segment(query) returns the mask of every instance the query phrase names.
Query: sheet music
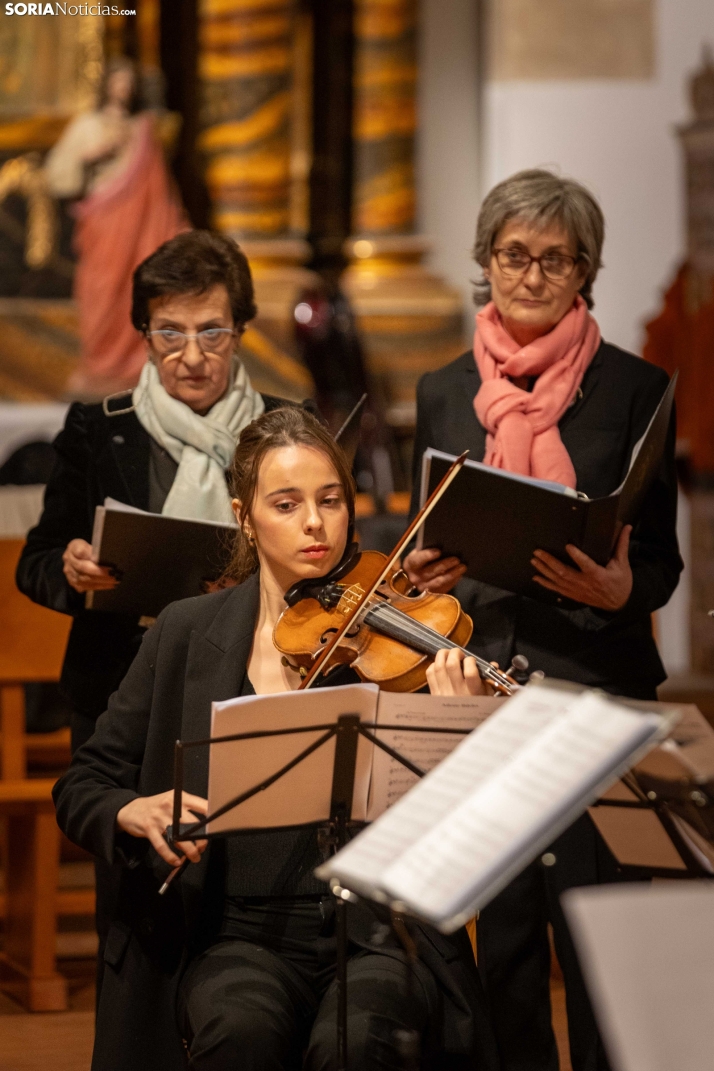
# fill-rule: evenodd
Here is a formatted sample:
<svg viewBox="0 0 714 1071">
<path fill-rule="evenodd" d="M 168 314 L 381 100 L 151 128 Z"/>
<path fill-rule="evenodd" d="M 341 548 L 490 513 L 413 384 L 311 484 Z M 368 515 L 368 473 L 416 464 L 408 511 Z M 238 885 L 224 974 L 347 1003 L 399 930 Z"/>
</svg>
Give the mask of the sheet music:
<svg viewBox="0 0 714 1071">
<path fill-rule="evenodd" d="M 212 704 L 211 737 L 332 723 L 343 713 L 357 713 L 365 721 L 375 721 L 378 691 L 375 684 L 354 684 L 261 696 L 247 696 Z M 208 830 L 211 834 L 242 829 L 290 826 L 325 821 L 330 817 L 330 811 L 335 743 L 334 737 L 282 777 L 273 785 L 210 824 Z M 323 734 L 312 732 L 215 744 L 210 746 L 208 802 L 209 813 L 271 776 Z M 363 738 L 359 738 L 352 815 L 355 820 L 365 820 L 370 777 L 373 745 Z"/>
<path fill-rule="evenodd" d="M 573 810 L 579 811 L 595 798 L 604 785 L 618 779 L 621 765 L 660 730 L 664 720 L 656 714 L 637 714 L 592 692 L 579 697 L 569 709 L 558 714 L 543 731 L 438 823 L 385 871 L 381 885 L 392 897 L 403 901 L 414 911 L 438 923 L 481 907 L 569 823 Z"/>
<path fill-rule="evenodd" d="M 438 697 L 424 694 L 379 692 L 377 723 L 411 726 L 435 726 L 460 729 L 467 733 L 477 727 L 505 701 L 502 697 L 471 696 Z M 375 747 L 367 819 L 372 822 L 396 802 L 419 781 L 419 777 L 381 749 Z M 403 732 L 388 730 L 377 731 L 375 735 L 424 771 L 429 771 L 449 755 L 464 737 L 456 734 Z"/>
<path fill-rule="evenodd" d="M 464 800 L 498 768 L 532 740 L 541 729 L 576 703 L 581 695 L 578 691 L 542 685 L 523 689 L 503 704 L 498 711 L 461 742 L 441 764 L 435 768 L 367 830 L 361 833 L 317 872 L 325 881 L 334 876 L 356 891 L 379 897 L 380 880 L 390 864 Z"/>
</svg>

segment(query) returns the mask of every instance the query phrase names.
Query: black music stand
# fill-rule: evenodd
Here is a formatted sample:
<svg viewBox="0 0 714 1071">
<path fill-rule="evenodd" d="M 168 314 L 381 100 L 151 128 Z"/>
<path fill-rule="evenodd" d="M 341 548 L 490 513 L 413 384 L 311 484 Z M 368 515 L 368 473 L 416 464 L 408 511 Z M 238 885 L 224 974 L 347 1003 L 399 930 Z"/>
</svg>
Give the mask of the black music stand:
<svg viewBox="0 0 714 1071">
<path fill-rule="evenodd" d="M 336 722 L 302 727 L 241 733 L 192 741 L 176 741 L 174 755 L 174 798 L 173 821 L 166 831 L 167 840 L 173 849 L 179 841 L 229 836 L 225 831 L 213 834 L 204 832 L 207 825 L 269 787 L 334 737 L 336 738 L 328 831 L 324 843 L 337 851 L 347 843 L 350 827 L 364 826 L 364 822 L 353 822 L 351 818 L 356 767 L 358 740 L 362 736 L 420 778 L 426 773 L 375 735 L 371 730 L 384 731 L 439 733 L 466 736 L 471 730 L 428 726 L 381 725 L 361 722 L 359 714 L 339 715 Z M 322 732 L 321 736 L 268 778 L 232 799 L 201 820 L 190 824 L 180 822 L 184 776 L 184 752 L 189 749 L 249 739 L 269 738 L 308 732 Z M 355 894 L 334 883 L 330 887 L 335 899 L 337 958 L 336 966 L 338 1071 L 347 1071 L 347 963 L 348 959 L 347 906 L 349 901 L 358 899 Z M 408 989 L 413 987 L 413 968 L 417 955 L 416 947 L 402 917 L 391 911 L 392 927 L 405 951 Z M 418 1071 L 419 1063 L 418 1031 L 399 1031 L 398 1043 L 402 1053 L 406 1071 Z"/>
<path fill-rule="evenodd" d="M 669 781 L 638 771 L 636 767 L 621 779 L 635 799 L 622 799 L 600 798 L 591 806 L 599 808 L 619 808 L 638 811 L 649 811 L 655 814 L 668 838 L 684 864 L 685 871 L 662 867 L 630 864 L 617 858 L 617 853 L 611 848 L 618 862 L 627 872 L 640 872 L 648 876 L 674 879 L 714 878 L 712 871 L 703 865 L 673 819 L 673 815 L 683 818 L 705 841 L 714 846 L 714 783 L 703 785 L 693 779 L 686 781 Z"/>
</svg>

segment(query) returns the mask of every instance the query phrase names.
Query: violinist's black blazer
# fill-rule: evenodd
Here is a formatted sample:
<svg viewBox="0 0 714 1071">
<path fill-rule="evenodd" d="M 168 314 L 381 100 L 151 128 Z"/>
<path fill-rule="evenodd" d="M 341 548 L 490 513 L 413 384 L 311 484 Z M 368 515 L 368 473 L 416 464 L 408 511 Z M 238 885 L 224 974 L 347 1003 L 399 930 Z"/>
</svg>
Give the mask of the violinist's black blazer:
<svg viewBox="0 0 714 1071">
<path fill-rule="evenodd" d="M 258 611 L 260 583 L 256 574 L 237 588 L 170 604 L 146 634 L 136 658 L 89 741 L 78 750 L 69 769 L 53 790 L 59 825 L 71 840 L 108 862 L 123 862 L 122 887 L 104 952 L 105 970 L 99 1005 L 93 1071 L 178 1071 L 186 1065 L 175 1017 L 176 990 L 187 961 L 219 932 L 223 903 L 222 841 L 212 841 L 199 864 L 192 864 L 162 898 L 156 892 L 168 869 L 146 842 L 116 830 L 117 811 L 137 796 L 161 793 L 172 788 L 173 741 L 206 738 L 210 733 L 210 703 L 241 694 Z M 443 1070 L 467 1067 L 480 1071 L 497 1071 L 498 1062 L 471 947 L 463 930 L 448 939 L 427 927 L 415 927 L 420 956 L 435 977 L 442 999 Z M 207 793 L 208 750 L 195 749 L 186 754 L 185 790 L 204 797 Z M 374 916 L 359 918 L 359 906 L 353 915 L 350 936 L 359 946 L 368 947 Z"/>
<path fill-rule="evenodd" d="M 648 494 L 632 535 L 630 557 L 634 581 L 631 596 L 623 609 L 614 614 L 559 599 L 545 590 L 540 598 L 520 596 L 474 581 L 462 581 L 455 591 L 474 623 L 471 647 L 506 666 L 515 653 L 526 655 L 532 669 L 543 670 L 547 675 L 634 696 L 651 696 L 665 675 L 652 634 L 650 614 L 670 600 L 682 568 L 676 536 L 677 485 L 674 460 L 675 422 L 673 415 L 663 464 Z M 559 423 L 561 437 L 576 470 L 577 488 L 592 498 L 611 494 L 625 478 L 634 444 L 642 435 L 668 383 L 665 372 L 643 360 L 603 341 L 583 378 L 580 392 Z M 456 455 L 468 448 L 471 460 L 483 461 L 487 434 L 475 415 L 473 401 L 481 382 L 472 352 L 467 352 L 445 367 L 422 378 L 418 386 L 412 513 L 417 512 L 422 453 L 428 446 Z"/>
<path fill-rule="evenodd" d="M 44 509 L 38 525 L 30 531 L 17 568 L 16 578 L 19 589 L 36 603 L 74 617 L 62 671 L 61 686 L 74 708 L 89 725 L 106 709 L 109 696 L 117 688 L 138 650 L 143 632 L 135 616 L 84 610 L 85 597 L 70 587 L 62 571 L 62 555 L 68 543 L 77 537 L 91 542 L 95 509 L 107 496 L 147 511 L 149 507 L 150 437 L 131 409 L 131 393 L 109 400 L 106 413 L 103 404 L 72 404 L 64 426 L 54 443 L 57 458 L 45 492 Z M 294 403 L 263 394 L 266 411 Z"/>
</svg>

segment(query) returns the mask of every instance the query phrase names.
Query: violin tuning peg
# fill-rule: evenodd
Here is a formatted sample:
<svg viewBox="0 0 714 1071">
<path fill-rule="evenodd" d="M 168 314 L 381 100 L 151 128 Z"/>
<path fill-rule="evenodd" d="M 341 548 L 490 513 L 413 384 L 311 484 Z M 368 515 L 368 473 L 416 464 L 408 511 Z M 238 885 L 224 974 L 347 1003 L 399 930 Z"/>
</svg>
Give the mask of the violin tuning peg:
<svg viewBox="0 0 714 1071">
<path fill-rule="evenodd" d="M 513 657 L 510 667 L 506 671 L 506 676 L 512 676 L 513 672 L 525 672 L 528 668 L 529 662 L 526 656 L 518 654 Z"/>
<path fill-rule="evenodd" d="M 537 670 L 532 672 L 529 676 L 529 681 L 535 683 L 542 681 L 545 677 L 545 672 L 541 670 Z"/>
</svg>

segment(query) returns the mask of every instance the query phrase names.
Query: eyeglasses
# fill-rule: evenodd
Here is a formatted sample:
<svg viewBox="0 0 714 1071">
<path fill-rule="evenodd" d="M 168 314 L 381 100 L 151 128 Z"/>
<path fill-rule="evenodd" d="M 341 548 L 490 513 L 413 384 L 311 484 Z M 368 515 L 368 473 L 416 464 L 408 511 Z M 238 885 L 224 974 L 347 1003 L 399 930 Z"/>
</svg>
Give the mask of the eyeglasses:
<svg viewBox="0 0 714 1071">
<path fill-rule="evenodd" d="M 499 267 L 505 276 L 515 277 L 526 274 L 534 262 L 539 264 L 541 271 L 545 278 L 551 281 L 561 281 L 567 279 L 572 273 L 576 264 L 582 258 L 568 255 L 553 253 L 547 253 L 539 257 L 532 256 L 524 250 L 513 248 L 499 248 L 492 251 L 496 258 Z"/>
<path fill-rule="evenodd" d="M 190 340 L 195 340 L 203 354 L 223 355 L 228 349 L 231 341 L 238 332 L 233 328 L 210 328 L 191 334 L 168 328 L 146 332 L 146 337 L 150 339 L 158 355 L 162 357 L 166 357 L 183 353 Z"/>
</svg>

